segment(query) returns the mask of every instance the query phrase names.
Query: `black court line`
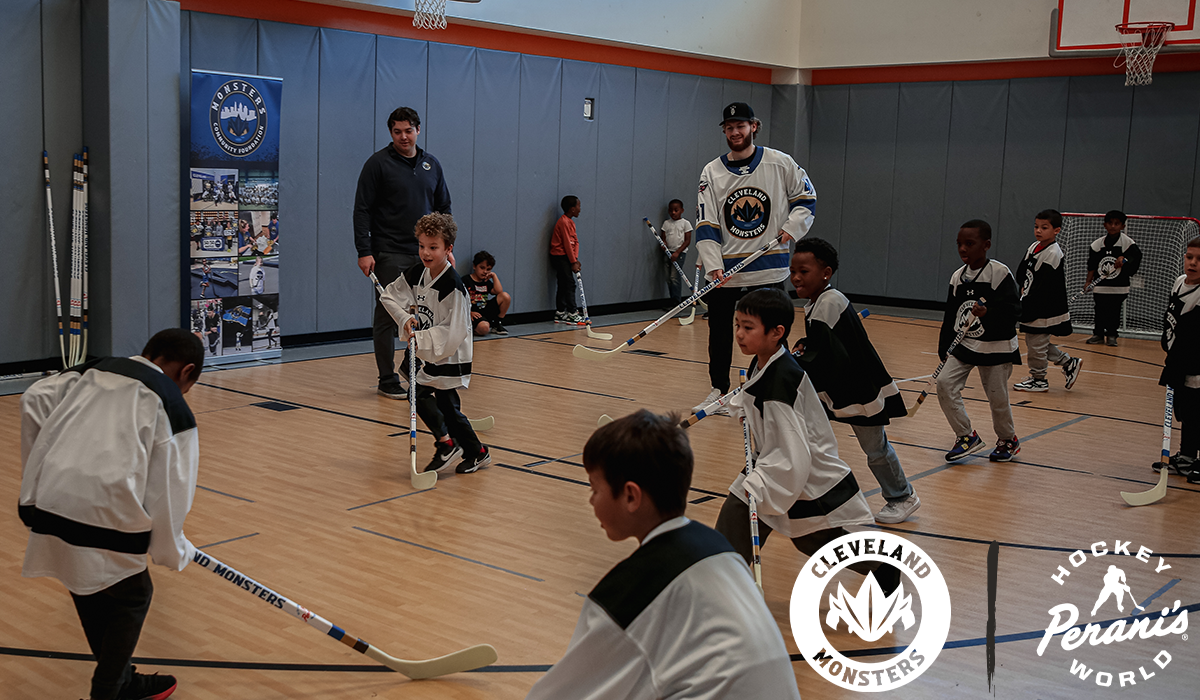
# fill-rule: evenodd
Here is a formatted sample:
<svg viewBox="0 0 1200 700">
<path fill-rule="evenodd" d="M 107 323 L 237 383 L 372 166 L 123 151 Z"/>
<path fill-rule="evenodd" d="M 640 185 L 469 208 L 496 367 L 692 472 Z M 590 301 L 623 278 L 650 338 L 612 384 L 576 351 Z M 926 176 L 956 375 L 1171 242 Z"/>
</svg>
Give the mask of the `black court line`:
<svg viewBox="0 0 1200 700">
<path fill-rule="evenodd" d="M 1156 423 L 1112 416 L 1097 414 L 1092 414 L 1033 405 L 1017 403 L 1018 404 L 1009 404 L 1015 408 L 1030 409 L 1070 415 L 1082 416 L 1157 427 L 1161 427 L 1162 422 Z M 987 399 L 975 398 L 963 396 L 964 401 L 983 403 L 987 403 Z M 900 388 L 902 392 L 920 393 L 921 389 Z M 936 392 L 932 392 L 928 395 L 936 396 Z M 1174 427 L 1173 430 L 1179 430 Z"/>
<path fill-rule="evenodd" d="M 575 466 L 583 466 L 581 463 L 568 461 L 572 457 L 577 457 L 583 454 L 582 452 L 569 455 L 559 458 L 542 460 L 528 463 L 522 466 L 529 467 L 542 466 L 542 465 L 554 463 L 560 463 L 569 464 Z"/>
<path fill-rule="evenodd" d="M 687 363 L 699 364 L 707 366 L 708 362 L 704 361 L 675 357 L 666 354 L 660 355 L 651 355 L 646 353 L 633 351 L 625 351 L 617 354 L 639 355 L 655 359 L 661 359 Z M 547 339 L 543 339 L 531 337 L 522 337 L 519 339 L 571 347 L 578 343 L 568 343 Z M 599 348 L 597 347 L 592 349 L 603 351 L 612 349 L 610 348 Z"/>
<path fill-rule="evenodd" d="M 256 503 L 253 500 L 246 498 L 230 494 L 207 487 L 201 485 L 197 485 L 197 488 L 220 495 L 250 503 Z"/>
<path fill-rule="evenodd" d="M 544 582 L 544 579 L 524 574 L 491 564 L 462 556 L 417 543 L 370 530 L 360 527 L 354 525 L 353 529 L 384 538 L 455 558 L 460 560 L 479 565 L 521 577 L 539 582 Z"/>
<path fill-rule="evenodd" d="M 536 386 L 603 397 L 627 401 L 635 401 L 635 399 L 595 392 L 530 381 L 475 372 L 473 376 L 485 377 L 514 382 L 528 384 Z"/>
<path fill-rule="evenodd" d="M 364 504 L 345 509 L 348 511 L 352 511 L 370 506 L 375 505 L 410 496 L 422 493 L 430 492 L 436 490 L 436 486 L 432 488 L 416 491 L 384 499 L 370 503 Z"/>
<path fill-rule="evenodd" d="M 1096 350 L 1073 344 L 1059 344 L 1060 347 L 1069 347 L 1078 351 L 1111 357 L 1116 359 L 1139 363 L 1161 368 L 1163 367 L 1163 364 L 1123 356 L 1107 352 Z"/>
<path fill-rule="evenodd" d="M 913 530 L 909 530 L 876 524 L 870 524 L 864 526 L 901 534 L 912 535 L 983 545 L 989 545 L 994 541 Z M 999 542 L 1000 546 L 1009 548 L 1068 553 L 1072 553 L 1078 550 L 1086 550 L 1087 547 L 1068 548 L 1005 542 Z M 1200 559 L 1200 553 L 1169 553 L 1155 552 L 1151 555 L 1165 558 Z"/>
<path fill-rule="evenodd" d="M 232 542 L 256 536 L 261 533 L 256 532 L 250 534 L 232 538 L 209 544 L 200 546 L 201 550 Z"/>
<path fill-rule="evenodd" d="M 695 499 L 688 502 L 693 505 L 697 505 L 705 503 L 714 500 L 716 500 L 716 496 L 706 495 Z"/>
<path fill-rule="evenodd" d="M 278 401 L 265 401 L 261 402 L 255 403 L 249 405 L 279 412 L 294 410 L 300 408 L 299 406 Z"/>
<path fill-rule="evenodd" d="M 504 464 L 496 462 L 496 466 L 512 470 L 562 481 L 590 487 L 590 482 L 538 471 L 531 469 Z M 696 487 L 690 487 L 689 491 L 693 491 L 716 498 L 724 496 L 724 494 L 703 489 Z"/>
</svg>

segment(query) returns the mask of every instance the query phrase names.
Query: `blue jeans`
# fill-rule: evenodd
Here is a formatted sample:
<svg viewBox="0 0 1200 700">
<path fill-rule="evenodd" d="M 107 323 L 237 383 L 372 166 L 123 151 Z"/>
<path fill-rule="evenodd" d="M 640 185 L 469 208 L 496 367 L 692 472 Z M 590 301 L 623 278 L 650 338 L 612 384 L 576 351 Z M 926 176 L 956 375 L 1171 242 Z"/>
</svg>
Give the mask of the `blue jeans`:
<svg viewBox="0 0 1200 700">
<path fill-rule="evenodd" d="M 850 425 L 867 459 L 868 465 L 880 485 L 882 494 L 888 502 L 904 500 L 912 495 L 913 491 L 894 450 L 887 439 L 885 425 L 872 426 Z"/>
<path fill-rule="evenodd" d="M 676 265 L 671 264 L 669 257 L 666 262 L 668 269 L 668 295 L 671 301 L 672 305 L 677 306 L 682 300 L 681 294 L 683 283 L 679 272 Z"/>
</svg>

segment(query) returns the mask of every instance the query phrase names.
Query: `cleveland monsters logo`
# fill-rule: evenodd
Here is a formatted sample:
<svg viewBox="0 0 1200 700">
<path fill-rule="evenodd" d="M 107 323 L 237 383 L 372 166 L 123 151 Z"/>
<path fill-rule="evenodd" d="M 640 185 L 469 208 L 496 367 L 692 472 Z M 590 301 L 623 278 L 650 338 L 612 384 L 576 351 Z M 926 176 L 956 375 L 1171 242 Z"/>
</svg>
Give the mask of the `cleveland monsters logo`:
<svg viewBox="0 0 1200 700">
<path fill-rule="evenodd" d="M 956 319 L 954 327 L 955 331 L 960 332 L 966 329 L 963 337 L 976 338 L 982 335 L 984 331 L 983 326 L 978 317 L 973 314 L 971 310 L 977 302 L 970 299 L 962 303 L 956 314 Z"/>
<path fill-rule="evenodd" d="M 219 87 L 210 102 L 210 129 L 217 144 L 226 153 L 235 157 L 245 157 L 257 149 L 263 141 L 266 134 L 268 117 L 262 95 L 253 85 L 241 80 L 231 80 Z"/>
<path fill-rule="evenodd" d="M 726 199 L 724 205 L 724 217 L 727 230 L 734 236 L 744 239 L 756 238 L 765 231 L 770 220 L 771 208 L 770 200 L 766 193 L 754 187 L 745 187 L 734 190 Z"/>
</svg>

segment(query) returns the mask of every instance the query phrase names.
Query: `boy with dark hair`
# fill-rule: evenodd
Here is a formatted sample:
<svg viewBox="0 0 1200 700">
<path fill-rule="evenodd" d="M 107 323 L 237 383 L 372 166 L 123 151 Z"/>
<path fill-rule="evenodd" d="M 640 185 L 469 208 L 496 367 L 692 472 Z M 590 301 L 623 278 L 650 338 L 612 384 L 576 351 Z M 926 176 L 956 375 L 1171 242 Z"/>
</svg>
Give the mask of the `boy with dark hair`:
<svg viewBox="0 0 1200 700">
<path fill-rule="evenodd" d="M 1093 290 L 1095 309 L 1095 321 L 1093 335 L 1087 340 L 1087 344 L 1098 344 L 1102 342 L 1116 348 L 1123 304 L 1130 291 L 1130 278 L 1138 272 L 1142 257 L 1141 249 L 1124 231 L 1127 216 L 1119 210 L 1112 210 L 1106 213 L 1104 220 L 1105 235 L 1092 242 L 1089 252 L 1087 277 L 1085 281 L 1085 288 L 1098 274 L 1101 278 Z M 1105 279 L 1114 272 L 1115 276 Z"/>
<path fill-rule="evenodd" d="M 1167 354 L 1159 384 L 1174 389 L 1174 415 L 1181 425 L 1180 451 L 1169 458 L 1168 469 L 1173 473 L 1187 476 L 1189 483 L 1200 483 L 1200 365 L 1200 290 L 1200 237 L 1191 240 L 1185 250 L 1184 273 L 1173 283 L 1164 319 L 1164 329 L 1160 343 Z M 1164 465 L 1156 463 L 1156 471 Z"/>
<path fill-rule="evenodd" d="M 666 263 L 668 278 L 668 295 L 671 300 L 671 308 L 677 307 L 682 300 L 682 288 L 683 282 L 679 271 L 682 267 L 691 239 L 693 228 L 690 222 L 683 217 L 684 206 L 682 200 L 672 199 L 668 205 L 669 218 L 665 220 L 662 226 L 663 241 L 669 251 Z M 678 263 L 678 268 L 672 263 Z"/>
<path fill-rule="evenodd" d="M 503 288 L 498 277 L 494 272 L 495 258 L 484 249 L 474 255 L 472 273 L 464 280 L 471 302 L 470 318 L 475 335 L 485 336 L 490 332 L 503 336 L 510 334 L 503 324 L 503 320 L 511 304 L 511 296 Z"/>
<path fill-rule="evenodd" d="M 789 296 L 779 289 L 762 289 L 749 292 L 738 301 L 735 311 L 735 341 L 742 352 L 752 357 L 745 388 L 730 400 L 731 413 L 743 416 L 754 440 L 755 460 L 748 474 L 744 469 L 732 483 L 714 528 L 724 535 L 749 565 L 752 557 L 748 493 L 757 501 L 760 545 L 774 530 L 791 539 L 797 550 L 810 556 L 827 543 L 847 533 L 843 526 L 872 524 L 872 514 L 850 468 L 838 458 L 836 438 L 810 378 L 787 349 L 786 341 L 796 314 Z M 863 575 L 875 571 L 884 592 L 890 595 L 900 584 L 900 569 L 873 561 L 850 566 Z"/>
<path fill-rule="evenodd" d="M 573 195 L 567 195 L 562 198 L 560 205 L 564 213 L 559 218 L 552 233 L 550 248 L 550 259 L 557 278 L 557 285 L 555 322 L 573 325 L 584 325 L 585 321 L 577 312 L 575 301 L 575 292 L 576 286 L 574 274 L 580 271 L 581 267 L 578 256 L 579 248 L 576 226 L 572 219 L 579 216 L 581 209 L 581 203 L 578 197 Z"/>
<path fill-rule="evenodd" d="M 987 222 L 976 219 L 963 223 L 957 235 L 957 248 L 964 265 L 952 274 L 939 341 L 938 354 L 945 364 L 937 380 L 937 393 L 940 405 L 956 436 L 955 444 L 945 456 L 947 462 L 957 461 L 982 448 L 984 443 L 972 428 L 961 394 L 971 370 L 978 367 L 981 384 L 990 405 L 993 426 L 999 441 L 988 459 L 997 462 L 1009 462 L 1019 451 L 1008 393 L 1008 383 L 1014 364 L 1020 364 L 1016 327 L 1021 307 L 1019 291 L 1011 273 L 1005 265 L 986 256 L 991 244 L 991 227 Z M 960 332 L 963 338 L 948 357 L 949 347 Z"/>
<path fill-rule="evenodd" d="M 533 687 L 526 700 L 647 700 L 663 698 L 776 698 L 800 700 L 794 673 L 778 627 L 748 571 L 725 539 L 708 527 L 684 517 L 693 464 L 692 450 L 676 416 L 658 416 L 643 409 L 597 429 L 584 448 L 583 461 L 592 491 L 590 502 L 601 526 L 612 541 L 636 537 L 640 547 L 606 574 L 588 595 L 566 653 Z"/>
<path fill-rule="evenodd" d="M 1062 367 L 1065 378 L 1065 389 L 1070 390 L 1077 380 L 1082 362 L 1080 358 L 1073 358 L 1051 342 L 1051 336 L 1069 336 L 1073 332 L 1067 300 L 1064 255 L 1056 240 L 1062 225 L 1062 216 L 1057 210 L 1047 209 L 1035 215 L 1034 242 L 1028 249 L 1017 270 L 1016 278 L 1019 282 L 1021 304 L 1020 329 L 1025 335 L 1030 376 L 1013 386 L 1016 391 L 1045 392 L 1049 387 L 1046 377 L 1048 361 Z"/>
<path fill-rule="evenodd" d="M 829 419 L 849 424 L 867 458 L 868 465 L 880 485 L 886 504 L 875 516 L 877 522 L 892 524 L 902 522 L 920 507 L 920 502 L 906 476 L 895 451 L 888 441 L 885 427 L 892 417 L 905 416 L 907 411 L 899 390 L 871 343 L 858 314 L 845 296 L 828 283 L 839 266 L 837 250 L 824 239 L 807 237 L 797 241 L 790 265 L 791 281 L 799 297 L 810 301 L 805 310 L 806 337 L 797 343 L 796 359 L 808 375 Z"/>
<path fill-rule="evenodd" d="M 417 359 L 424 361 L 417 369 L 416 411 L 435 437 L 435 454 L 425 470 L 446 471 L 462 459 L 455 469 L 456 473 L 472 473 L 491 462 L 489 449 L 481 444 L 468 419 L 462 414 L 457 388 L 468 388 L 471 375 L 472 341 L 467 290 L 449 259 L 458 231 L 451 214 L 434 213 L 423 216 L 414 227 L 419 246 L 420 263 L 406 270 L 384 290 L 380 300 L 401 329 L 406 342 L 415 340 Z M 409 309 L 414 305 L 417 311 L 414 316 Z"/>
<path fill-rule="evenodd" d="M 22 395 L 22 480 L 18 515 L 30 530 L 22 576 L 56 578 L 69 590 L 97 665 L 91 681 L 91 700 L 162 700 L 177 688 L 174 676 L 139 674 L 130 662 L 154 592 L 145 557 L 172 570 L 183 570 L 195 549 L 182 532 L 183 522 L 192 505 L 198 469 L 198 440 L 195 419 L 184 398 L 201 374 L 205 349 L 197 336 L 184 329 L 166 329 L 153 336 L 138 357 L 100 357 L 35 383 Z"/>
</svg>

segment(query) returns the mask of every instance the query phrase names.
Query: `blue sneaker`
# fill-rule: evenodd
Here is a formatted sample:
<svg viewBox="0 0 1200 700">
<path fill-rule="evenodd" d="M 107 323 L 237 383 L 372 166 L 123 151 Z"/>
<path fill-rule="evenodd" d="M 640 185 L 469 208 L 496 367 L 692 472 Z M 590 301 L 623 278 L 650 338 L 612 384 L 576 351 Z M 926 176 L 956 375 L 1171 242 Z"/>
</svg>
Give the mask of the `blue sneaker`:
<svg viewBox="0 0 1200 700">
<path fill-rule="evenodd" d="M 1020 450 L 1018 438 L 1015 436 L 1010 440 L 999 440 L 994 450 L 989 456 L 989 460 L 993 462 L 1009 462 Z"/>
<path fill-rule="evenodd" d="M 970 435 L 957 437 L 954 445 L 949 452 L 945 454 L 945 461 L 950 462 L 957 461 L 964 458 L 970 454 L 979 450 L 984 446 L 983 441 L 978 437 L 977 432 L 973 431 Z"/>
</svg>

